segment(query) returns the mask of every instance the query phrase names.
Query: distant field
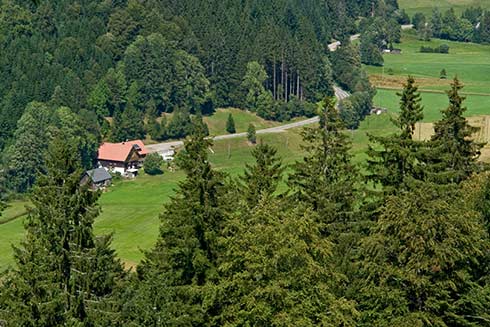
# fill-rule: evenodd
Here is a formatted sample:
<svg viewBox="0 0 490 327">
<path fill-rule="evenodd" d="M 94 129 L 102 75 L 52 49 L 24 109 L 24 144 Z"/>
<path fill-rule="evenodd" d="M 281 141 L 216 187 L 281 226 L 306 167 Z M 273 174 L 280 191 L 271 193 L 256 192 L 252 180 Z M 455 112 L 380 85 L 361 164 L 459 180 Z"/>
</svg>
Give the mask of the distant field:
<svg viewBox="0 0 490 327">
<path fill-rule="evenodd" d="M 378 93 L 375 99 L 377 105 L 388 108 L 392 112 L 398 112 L 398 100 L 396 91 L 391 88 L 400 88 L 408 75 L 414 76 L 422 91 L 423 103 L 425 107 L 425 121 L 433 121 L 439 119 L 441 109 L 446 107 L 448 102 L 444 91 L 448 89 L 450 81 L 456 74 L 465 85 L 463 92 L 467 97 L 466 104 L 468 108 L 467 116 L 490 114 L 490 46 L 456 42 L 435 39 L 429 42 L 419 41 L 413 31 L 408 31 L 403 34 L 402 43 L 396 46 L 402 49 L 402 55 L 384 55 L 385 67 L 366 67 L 372 81 L 378 88 Z M 421 45 L 435 47 L 444 43 L 450 45 L 450 54 L 431 54 L 419 53 Z M 448 77 L 447 81 L 439 79 L 442 68 L 446 70 Z"/>
<path fill-rule="evenodd" d="M 471 6 L 476 7 L 490 8 L 490 0 L 398 0 L 399 6 L 405 9 L 410 16 L 417 12 L 422 12 L 427 15 L 430 15 L 434 7 L 436 7 L 443 11 L 448 10 L 446 9 L 454 8 L 457 13 L 461 13 L 466 8 Z"/>
</svg>

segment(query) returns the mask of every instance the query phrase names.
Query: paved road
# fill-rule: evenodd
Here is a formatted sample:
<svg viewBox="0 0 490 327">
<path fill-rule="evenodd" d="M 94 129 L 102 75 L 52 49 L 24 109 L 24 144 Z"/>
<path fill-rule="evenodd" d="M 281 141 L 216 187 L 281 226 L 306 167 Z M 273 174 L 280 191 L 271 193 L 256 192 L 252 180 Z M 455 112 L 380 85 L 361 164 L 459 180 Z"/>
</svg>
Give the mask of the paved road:
<svg viewBox="0 0 490 327">
<path fill-rule="evenodd" d="M 314 117 L 309 119 L 283 125 L 265 129 L 257 130 L 256 133 L 259 134 L 263 134 L 280 133 L 285 131 L 289 129 L 300 127 L 312 124 L 318 122 L 319 118 L 318 117 Z M 183 141 L 171 141 L 173 142 L 168 142 L 150 145 L 147 145 L 146 148 L 151 152 L 157 152 L 161 153 L 175 147 L 180 147 L 183 145 Z M 244 133 L 240 133 L 221 135 L 213 137 L 213 140 L 223 140 L 237 138 L 246 137 L 247 133 L 245 131 Z M 347 92 L 336 86 L 334 86 L 335 95 L 338 101 L 347 98 L 350 94 Z"/>
<path fill-rule="evenodd" d="M 329 50 L 332 51 L 336 51 L 336 50 L 341 44 L 341 42 L 337 41 L 328 45 Z M 401 29 L 404 30 L 412 29 L 415 26 L 412 24 L 408 24 L 406 25 L 401 25 Z M 350 40 L 351 42 L 359 39 L 360 38 L 360 34 L 355 34 L 350 36 Z"/>
</svg>

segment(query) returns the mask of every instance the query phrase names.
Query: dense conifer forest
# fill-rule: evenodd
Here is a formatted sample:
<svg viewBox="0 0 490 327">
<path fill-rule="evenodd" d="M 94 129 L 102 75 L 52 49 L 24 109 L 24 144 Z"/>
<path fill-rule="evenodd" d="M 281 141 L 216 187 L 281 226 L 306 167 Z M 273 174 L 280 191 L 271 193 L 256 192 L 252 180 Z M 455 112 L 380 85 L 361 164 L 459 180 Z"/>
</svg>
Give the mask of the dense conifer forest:
<svg viewBox="0 0 490 327">
<path fill-rule="evenodd" d="M 396 1 L 331 0 L 161 1 L 29 1 L 0 0 L 0 123 L 1 129 L 0 214 L 7 196 L 26 193 L 33 205 L 24 221 L 25 239 L 14 247 L 15 266 L 0 274 L 0 326 L 15 326 L 362 326 L 490 326 L 490 177 L 487 166 L 478 160 L 483 145 L 470 138 L 478 130 L 468 124 L 462 82 L 455 77 L 447 91 L 448 103 L 429 140 L 414 139 L 416 125 L 423 120 L 424 112 L 416 79 L 409 76 L 399 94 L 400 112 L 394 119 L 396 134 L 370 137 L 365 163 L 353 163 L 347 127 L 354 129 L 371 108 L 374 92 L 361 65 L 362 50 L 348 41 L 350 35 L 361 30 L 376 39 L 369 26 L 387 27 L 381 21 L 401 18 Z M 98 201 L 101 193 L 80 182 L 84 170 L 92 168 L 100 141 L 144 137 L 147 133 L 155 140 L 186 137 L 174 163 L 185 176 L 161 212 L 158 240 L 137 266 L 127 270 L 111 246 L 111 235 L 96 235 L 92 228 L 101 210 Z M 269 119 L 286 120 L 296 116 L 319 116 L 319 122 L 302 130 L 304 156 L 291 165 L 285 165 L 273 146 L 257 141 L 255 127 L 251 123 L 246 134 L 254 159 L 237 178 L 211 166 L 208 156 L 212 143 L 203 116 L 222 106 L 237 106 Z M 353 94 L 338 107 L 333 91 L 334 82 Z M 149 155 L 146 170 L 158 169 L 160 157 Z M 327 44 L 334 39 L 344 43 L 335 53 L 328 53 Z M 225 126 L 228 133 L 236 133 L 235 122 L 230 113 Z M 169 122 L 163 113 L 173 113 Z"/>
</svg>

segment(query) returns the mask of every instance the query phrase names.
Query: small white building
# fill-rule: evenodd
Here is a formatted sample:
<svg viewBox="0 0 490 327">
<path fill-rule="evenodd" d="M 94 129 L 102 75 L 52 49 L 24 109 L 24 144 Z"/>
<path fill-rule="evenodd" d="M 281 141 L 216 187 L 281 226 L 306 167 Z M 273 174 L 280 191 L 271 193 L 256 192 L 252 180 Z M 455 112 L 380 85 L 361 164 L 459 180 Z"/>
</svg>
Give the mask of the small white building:
<svg viewBox="0 0 490 327">
<path fill-rule="evenodd" d="M 174 160 L 175 151 L 174 149 L 171 149 L 164 151 L 160 153 L 164 161 L 170 161 Z"/>
</svg>

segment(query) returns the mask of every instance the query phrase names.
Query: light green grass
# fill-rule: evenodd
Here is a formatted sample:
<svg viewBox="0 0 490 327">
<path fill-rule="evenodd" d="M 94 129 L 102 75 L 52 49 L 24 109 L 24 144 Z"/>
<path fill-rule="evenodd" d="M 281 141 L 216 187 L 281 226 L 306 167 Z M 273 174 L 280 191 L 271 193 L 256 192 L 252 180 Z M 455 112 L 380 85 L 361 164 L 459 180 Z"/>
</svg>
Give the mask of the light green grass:
<svg viewBox="0 0 490 327">
<path fill-rule="evenodd" d="M 365 67 L 370 75 L 376 75 L 376 83 L 382 87 L 400 88 L 408 75 L 414 76 L 420 85 L 425 111 L 425 117 L 424 121 L 431 122 L 440 118 L 440 110 L 447 107 L 448 99 L 444 91 L 449 89 L 449 81 L 454 76 L 458 76 L 465 86 L 461 93 L 467 96 L 466 105 L 468 109 L 466 115 L 470 116 L 490 114 L 490 46 L 468 43 L 452 42 L 444 40 L 435 39 L 429 42 L 419 41 L 413 31 L 403 33 L 402 43 L 396 46 L 402 49 L 402 55 L 384 55 L 385 63 L 384 69 L 379 67 Z M 378 92 L 375 98 L 375 105 L 387 108 L 392 112 L 398 112 L 399 101 L 395 90 L 377 88 Z M 450 47 L 450 54 L 424 54 L 419 52 L 421 45 L 435 47 L 443 43 L 447 43 Z M 439 76 L 441 69 L 446 69 L 449 80 L 441 81 Z M 387 75 L 388 70 L 393 70 L 393 75 Z"/>
<path fill-rule="evenodd" d="M 231 113 L 233 117 L 235 125 L 236 130 L 238 133 L 247 131 L 248 127 L 250 123 L 254 124 L 256 129 L 262 129 L 277 126 L 282 124 L 278 122 L 268 121 L 263 119 L 259 117 L 254 113 L 247 111 L 239 109 L 228 108 L 226 109 L 218 109 L 213 115 L 208 117 L 204 117 L 204 121 L 207 123 L 211 135 L 220 135 L 227 134 L 226 129 L 226 124 L 228 116 Z"/>
<path fill-rule="evenodd" d="M 454 42 L 440 39 L 434 39 L 428 42 L 418 40 L 414 31 L 407 31 L 403 33 L 402 43 L 395 46 L 402 49 L 402 55 L 395 55 L 385 54 L 384 57 L 385 62 L 384 69 L 380 67 L 366 67 L 369 74 L 383 75 L 387 79 L 391 77 L 388 73 L 389 69 L 393 70 L 394 76 L 404 76 L 411 75 L 417 78 L 433 79 L 433 85 L 430 85 L 430 80 L 426 80 L 429 85 L 424 85 L 423 89 L 443 90 L 447 89 L 443 82 L 439 80 L 441 70 L 445 69 L 449 79 L 455 76 L 459 77 L 465 85 L 464 92 L 490 94 L 490 46 L 471 43 Z M 442 44 L 447 44 L 450 48 L 450 54 L 442 54 L 420 53 L 420 46 L 438 47 Z"/>
<path fill-rule="evenodd" d="M 472 6 L 477 7 L 490 8 L 490 1 L 486 0 L 398 0 L 400 8 L 404 8 L 411 17 L 417 12 L 421 12 L 427 15 L 431 15 L 433 8 L 439 8 L 442 12 L 453 7 L 458 14 L 463 12 L 467 8 Z"/>
<path fill-rule="evenodd" d="M 113 247 L 117 252 L 118 256 L 129 265 L 133 265 L 139 262 L 143 256 L 143 250 L 150 250 L 158 237 L 159 215 L 163 210 L 163 204 L 167 202 L 179 183 L 184 177 L 182 172 L 170 172 L 166 169 L 164 174 L 159 176 L 140 175 L 134 180 L 118 181 L 101 197 L 100 202 L 102 212 L 95 222 L 95 234 L 102 234 L 113 233 Z M 236 177 L 243 172 L 245 164 L 254 162 L 250 151 L 254 148 L 243 138 L 216 142 L 209 154 L 209 159 L 214 168 Z M 301 128 L 281 133 L 262 135 L 258 135 L 258 140 L 276 147 L 286 166 L 302 158 L 303 152 L 301 148 L 302 139 L 300 134 Z M 354 137 L 353 152 L 357 161 L 362 160 L 367 142 L 367 132 L 378 135 L 387 133 L 394 130 L 387 115 L 369 117 L 361 125 L 360 130 L 348 133 Z M 12 258 L 11 243 L 17 244 L 23 235 L 22 218 L 0 226 L 0 271 L 13 263 Z"/>
<path fill-rule="evenodd" d="M 448 105 L 448 98 L 446 94 L 422 93 L 422 102 L 424 106 L 424 122 L 433 122 L 441 118 L 440 110 L 446 108 Z M 468 109 L 465 115 L 468 117 L 473 116 L 486 115 L 490 114 L 490 96 L 484 96 L 468 95 L 464 104 Z M 375 99 L 375 104 L 381 107 L 388 108 L 391 113 L 399 112 L 399 98 L 396 94 L 397 91 L 391 90 L 384 90 L 378 89 Z"/>
</svg>

